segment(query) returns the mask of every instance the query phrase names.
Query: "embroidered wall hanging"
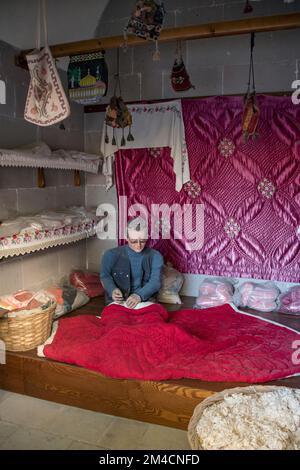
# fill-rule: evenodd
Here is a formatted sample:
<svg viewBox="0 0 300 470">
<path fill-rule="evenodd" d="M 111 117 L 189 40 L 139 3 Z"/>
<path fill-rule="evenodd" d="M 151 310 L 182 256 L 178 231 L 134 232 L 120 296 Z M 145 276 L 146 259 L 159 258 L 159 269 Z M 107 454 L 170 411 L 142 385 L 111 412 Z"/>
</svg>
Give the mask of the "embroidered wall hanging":
<svg viewBox="0 0 300 470">
<path fill-rule="evenodd" d="M 87 54 L 71 56 L 68 71 L 68 80 L 69 96 L 71 100 L 83 105 L 96 104 L 101 102 L 103 97 L 106 95 L 108 86 L 108 70 L 105 58 L 105 51 L 104 51 Z"/>
<path fill-rule="evenodd" d="M 136 139 L 127 143 L 126 147 L 132 149 L 140 149 L 149 148 L 149 154 L 153 160 L 157 160 L 163 152 L 163 147 L 171 147 L 171 162 L 173 158 L 172 172 L 175 178 L 174 183 L 174 190 L 180 191 L 183 185 L 190 180 L 189 160 L 186 146 L 184 125 L 183 121 L 181 100 L 175 100 L 173 101 L 150 104 L 146 104 L 128 105 L 128 108 L 133 117 L 133 131 Z M 113 132 L 104 124 L 102 133 L 101 150 L 104 157 L 102 172 L 106 177 L 106 188 L 108 189 L 112 186 L 113 166 L 114 157 L 117 151 L 121 149 L 119 145 L 118 139 L 116 139 L 116 146 L 112 146 L 111 139 Z M 106 132 L 109 133 L 110 139 L 105 139 Z M 115 129 L 116 134 L 119 132 Z"/>
<path fill-rule="evenodd" d="M 39 3 L 38 19 L 39 17 L 38 25 L 36 46 L 36 50 L 26 56 L 27 61 L 30 74 L 30 83 L 25 106 L 24 119 L 34 124 L 41 126 L 48 126 L 59 122 L 70 116 L 70 107 L 66 96 L 50 50 L 48 46 L 47 35 L 47 26 L 45 5 L 45 1 Z M 40 50 L 40 19 L 41 9 L 43 12 L 43 18 L 45 37 L 45 47 Z"/>
</svg>

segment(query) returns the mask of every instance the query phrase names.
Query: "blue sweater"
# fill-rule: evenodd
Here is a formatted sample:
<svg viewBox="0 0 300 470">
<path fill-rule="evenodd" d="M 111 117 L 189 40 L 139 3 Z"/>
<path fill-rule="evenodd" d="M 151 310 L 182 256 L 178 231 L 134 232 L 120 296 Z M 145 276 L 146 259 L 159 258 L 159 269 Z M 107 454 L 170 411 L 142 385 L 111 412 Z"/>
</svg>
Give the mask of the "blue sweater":
<svg viewBox="0 0 300 470">
<path fill-rule="evenodd" d="M 153 254 L 152 258 L 151 273 L 150 280 L 143 286 L 141 286 L 142 274 L 143 251 L 138 253 L 133 250 L 127 245 L 126 248 L 130 263 L 131 273 L 131 290 L 130 294 L 136 293 L 141 297 L 142 301 L 146 301 L 156 293 L 158 292 L 161 286 L 161 273 L 163 265 L 163 257 L 158 251 L 152 250 Z M 117 288 L 112 277 L 112 270 L 115 259 L 113 250 L 107 250 L 102 258 L 100 272 L 100 277 L 106 291 L 111 298 L 113 290 Z"/>
</svg>

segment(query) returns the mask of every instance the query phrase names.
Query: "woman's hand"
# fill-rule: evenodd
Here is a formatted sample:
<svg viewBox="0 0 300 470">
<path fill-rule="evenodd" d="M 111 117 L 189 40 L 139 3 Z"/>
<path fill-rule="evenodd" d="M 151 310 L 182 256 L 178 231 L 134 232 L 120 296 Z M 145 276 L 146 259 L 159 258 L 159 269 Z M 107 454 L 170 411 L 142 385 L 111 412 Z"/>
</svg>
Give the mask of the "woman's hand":
<svg viewBox="0 0 300 470">
<path fill-rule="evenodd" d="M 122 302 L 124 300 L 123 295 L 120 289 L 114 289 L 112 293 L 112 297 L 113 301 L 118 302 Z"/>
<path fill-rule="evenodd" d="M 140 296 L 136 294 L 133 294 L 129 296 L 126 302 L 126 307 L 131 308 L 135 308 L 137 304 L 141 302 L 141 298 Z"/>
</svg>

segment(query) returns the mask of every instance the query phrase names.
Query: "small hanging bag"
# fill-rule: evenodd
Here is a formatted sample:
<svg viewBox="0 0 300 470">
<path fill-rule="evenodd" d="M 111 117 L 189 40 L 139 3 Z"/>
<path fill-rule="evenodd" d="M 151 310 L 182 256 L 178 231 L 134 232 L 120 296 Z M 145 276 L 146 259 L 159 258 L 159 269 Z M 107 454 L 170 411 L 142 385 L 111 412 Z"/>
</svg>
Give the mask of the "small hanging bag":
<svg viewBox="0 0 300 470">
<path fill-rule="evenodd" d="M 244 98 L 244 105 L 242 123 L 244 140 L 247 142 L 251 137 L 254 139 L 258 137 L 257 128 L 259 120 L 260 111 L 257 102 L 256 98 L 255 79 L 254 70 L 253 53 L 255 42 L 255 37 L 254 33 L 251 34 L 250 59 L 249 73 L 248 88 L 246 94 Z M 251 87 L 251 80 L 252 82 L 252 91 L 250 91 Z"/>
<path fill-rule="evenodd" d="M 30 83 L 25 106 L 24 119 L 39 126 L 49 126 L 57 123 L 67 118 L 70 114 L 70 108 L 68 100 L 66 96 L 49 47 L 48 46 L 47 31 L 46 8 L 45 0 L 40 0 L 38 12 L 38 22 L 36 44 L 36 49 L 30 53 L 26 55 L 30 76 Z M 45 38 L 45 47 L 41 49 L 40 39 L 41 21 L 41 12 L 42 10 Z"/>
<path fill-rule="evenodd" d="M 127 137 L 127 141 L 134 141 L 134 138 L 131 132 L 132 120 L 132 116 L 122 97 L 121 88 L 120 78 L 119 73 L 119 49 L 117 55 L 117 73 L 115 76 L 115 84 L 114 93 L 106 110 L 106 115 L 105 120 L 106 128 L 105 141 L 108 145 L 109 141 L 107 125 L 113 128 L 112 145 L 117 145 L 115 129 L 122 129 L 122 133 L 121 146 L 125 146 L 126 144 L 124 133 L 124 129 L 129 126 L 129 132 Z M 119 95 L 117 95 L 117 91 L 119 88 Z"/>
</svg>

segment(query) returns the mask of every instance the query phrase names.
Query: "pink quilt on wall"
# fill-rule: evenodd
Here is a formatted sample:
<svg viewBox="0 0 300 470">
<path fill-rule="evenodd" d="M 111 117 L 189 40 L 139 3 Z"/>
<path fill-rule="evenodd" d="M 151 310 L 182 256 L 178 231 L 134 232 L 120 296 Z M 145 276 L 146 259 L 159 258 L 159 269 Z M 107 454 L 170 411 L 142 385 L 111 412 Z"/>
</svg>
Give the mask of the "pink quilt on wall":
<svg viewBox="0 0 300 470">
<path fill-rule="evenodd" d="M 162 240 L 150 242 L 157 249 L 182 272 L 188 273 L 269 279 L 281 281 L 300 282 L 300 237 L 297 232 L 300 221 L 300 105 L 294 105 L 289 97 L 270 97 L 261 95 L 258 100 L 260 108 L 259 140 L 243 142 L 241 123 L 242 115 L 242 97 L 221 97 L 199 100 L 184 100 L 183 107 L 187 144 L 190 162 L 191 184 L 187 184 L 179 193 L 175 191 L 175 182 L 169 148 L 163 148 L 119 151 L 116 160 L 116 171 L 118 194 L 128 196 L 128 204 L 141 203 L 150 208 L 151 203 L 205 204 L 205 221 L 204 244 L 201 250 L 190 252 L 186 251 L 184 240 Z"/>
</svg>

